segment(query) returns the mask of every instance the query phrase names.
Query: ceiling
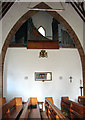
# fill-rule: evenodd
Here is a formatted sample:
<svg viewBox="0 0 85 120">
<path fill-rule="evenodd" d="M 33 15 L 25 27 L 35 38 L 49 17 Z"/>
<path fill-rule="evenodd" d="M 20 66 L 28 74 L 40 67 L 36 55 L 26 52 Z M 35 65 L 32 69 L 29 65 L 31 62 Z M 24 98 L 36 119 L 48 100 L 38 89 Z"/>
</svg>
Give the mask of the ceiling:
<svg viewBox="0 0 85 120">
<path fill-rule="evenodd" d="M 65 1 L 67 1 L 66 4 L 71 4 L 71 5 L 73 8 L 84 22 L 85 22 L 85 9 L 84 8 L 85 2 L 74 2 L 79 0 L 70 0 L 73 2 L 68 2 L 68 0 Z M 3 2 L 0 2 L 0 8 L 3 8 L 1 9 L 0 10 L 0 19 L 4 17 L 14 3 L 15 2 L 23 2 L 23 0 L 11 0 L 11 3 L 10 0 L 3 0 Z M 48 3 L 48 1 L 49 3 L 49 6 L 54 6 L 52 7 L 55 11 L 55 9 L 64 9 L 64 8 L 61 2 L 58 2 L 54 3 L 56 2 L 49 2 L 49 1 L 50 0 L 44 0 L 47 5 Z M 30 2 L 29 1 L 28 8 L 31 8 L 35 5 L 32 5 L 36 3 L 32 2 L 34 1 Z M 27 0 L 24 0 L 25 3 Z M 57 0 L 59 1 L 61 0 Z M 84 0 L 80 0 L 82 1 Z"/>
</svg>

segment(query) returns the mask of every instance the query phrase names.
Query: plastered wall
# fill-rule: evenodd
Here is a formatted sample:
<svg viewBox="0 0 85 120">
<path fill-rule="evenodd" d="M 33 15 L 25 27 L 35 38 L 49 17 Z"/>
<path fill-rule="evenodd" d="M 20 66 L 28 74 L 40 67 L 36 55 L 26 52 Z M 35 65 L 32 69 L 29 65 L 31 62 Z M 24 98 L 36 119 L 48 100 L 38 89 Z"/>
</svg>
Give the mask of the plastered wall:
<svg viewBox="0 0 85 120">
<path fill-rule="evenodd" d="M 70 98 L 71 99 L 77 101 L 77 98 L 80 94 L 80 78 L 82 81 L 82 71 L 80 59 L 77 49 L 69 49 L 61 48 L 58 50 L 47 50 L 48 54 L 48 58 L 39 58 L 39 54 L 40 50 L 28 50 L 25 48 L 9 48 L 7 51 L 4 68 L 5 66 L 4 73 L 4 81 L 3 85 L 4 89 L 3 90 L 4 96 L 6 96 L 8 100 L 16 96 L 21 96 L 23 99 L 23 101 L 27 101 L 28 98 L 32 96 L 33 97 L 37 97 L 38 99 L 38 101 L 44 101 L 44 98 L 48 96 L 52 96 L 54 100 L 54 102 L 60 109 L 60 100 L 61 96 L 69 96 Z M 35 81 L 35 78 L 34 73 L 37 72 L 52 72 L 52 81 L 45 82 L 39 81 Z M 72 83 L 70 83 L 69 77 L 72 76 Z"/>
</svg>

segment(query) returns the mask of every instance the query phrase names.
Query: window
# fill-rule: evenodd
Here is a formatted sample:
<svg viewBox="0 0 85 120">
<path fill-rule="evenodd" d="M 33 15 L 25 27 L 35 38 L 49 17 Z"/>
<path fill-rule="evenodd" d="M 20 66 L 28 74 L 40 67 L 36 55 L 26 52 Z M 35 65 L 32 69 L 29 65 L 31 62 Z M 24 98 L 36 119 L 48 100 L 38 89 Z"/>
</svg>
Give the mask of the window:
<svg viewBox="0 0 85 120">
<path fill-rule="evenodd" d="M 44 37 L 46 33 L 44 28 L 41 26 L 38 28 L 38 30 Z"/>
</svg>

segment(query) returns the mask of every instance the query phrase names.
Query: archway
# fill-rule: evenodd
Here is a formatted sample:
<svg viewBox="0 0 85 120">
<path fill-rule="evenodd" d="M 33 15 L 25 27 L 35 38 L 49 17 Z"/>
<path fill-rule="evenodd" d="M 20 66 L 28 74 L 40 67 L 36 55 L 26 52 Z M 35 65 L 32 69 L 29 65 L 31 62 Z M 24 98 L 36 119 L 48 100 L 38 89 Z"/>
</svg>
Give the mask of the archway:
<svg viewBox="0 0 85 120">
<path fill-rule="evenodd" d="M 85 56 L 84 51 L 79 40 L 77 36 L 71 27 L 65 20 L 65 19 L 56 12 L 47 12 L 52 16 L 60 23 L 67 29 L 67 31 L 73 40 L 79 52 L 81 60 L 82 66 L 83 80 L 83 82 L 84 86 L 83 84 L 84 88 L 84 96 L 85 94 Z M 4 67 L 3 69 L 4 65 L 5 55 L 10 42 L 10 41 L 14 35 L 21 26 L 27 19 L 39 11 L 29 11 L 21 17 L 14 26 L 9 33 L 7 37 L 3 46 L 1 55 L 2 57 L 2 66 L 1 64 L 2 70 L 2 75 L 3 75 L 3 71 Z M 44 3 L 41 3 L 36 6 L 34 7 L 39 8 L 51 8 L 49 6 Z M 3 76 L 2 78 L 2 89 L 1 87 L 2 91 L 2 97 L 3 95 Z"/>
</svg>

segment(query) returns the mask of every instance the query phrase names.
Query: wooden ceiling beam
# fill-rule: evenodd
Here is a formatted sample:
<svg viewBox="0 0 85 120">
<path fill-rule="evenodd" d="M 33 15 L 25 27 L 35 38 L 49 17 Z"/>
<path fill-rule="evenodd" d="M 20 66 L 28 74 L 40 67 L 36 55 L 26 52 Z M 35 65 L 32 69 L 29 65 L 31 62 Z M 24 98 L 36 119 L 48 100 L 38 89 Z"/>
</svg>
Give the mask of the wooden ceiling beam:
<svg viewBox="0 0 85 120">
<path fill-rule="evenodd" d="M 0 19 L 4 17 L 3 16 L 7 13 L 10 8 L 14 3 L 15 2 L 1 2 L 0 13 Z"/>
<path fill-rule="evenodd" d="M 74 2 L 75 5 L 81 13 L 81 15 L 82 13 L 85 18 L 85 12 L 79 7 L 78 3 Z M 81 5 L 80 4 L 80 6 L 81 6 Z"/>
<path fill-rule="evenodd" d="M 12 5 L 13 3 L 12 2 L 8 2 L 4 8 L 2 6 L 2 18 L 4 16 Z"/>
<path fill-rule="evenodd" d="M 70 3 L 75 10 L 84 22 L 85 22 L 85 14 L 82 14 L 79 9 L 79 7 L 77 7 L 77 4 L 76 6 L 74 2 L 70 2 Z"/>
<path fill-rule="evenodd" d="M 81 3 L 81 7 L 84 13 L 85 13 L 85 10 L 84 10 L 84 2 Z M 84 15 L 85 15 L 85 14 Z"/>
</svg>

